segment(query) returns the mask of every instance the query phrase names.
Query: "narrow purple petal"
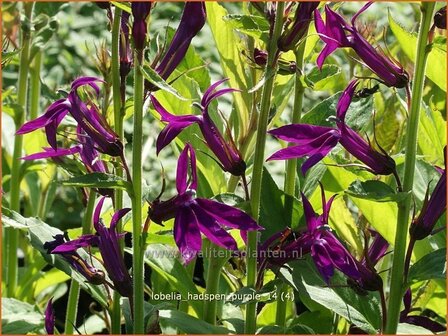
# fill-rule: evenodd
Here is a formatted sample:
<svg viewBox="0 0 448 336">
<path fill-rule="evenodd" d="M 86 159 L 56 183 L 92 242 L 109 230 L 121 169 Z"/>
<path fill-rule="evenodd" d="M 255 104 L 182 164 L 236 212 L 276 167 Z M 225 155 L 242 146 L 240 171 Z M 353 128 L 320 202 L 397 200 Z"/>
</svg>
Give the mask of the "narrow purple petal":
<svg viewBox="0 0 448 336">
<path fill-rule="evenodd" d="M 112 217 L 110 224 L 110 228 L 111 230 L 115 230 L 115 228 L 120 219 L 126 215 L 130 210 L 131 212 L 131 208 L 124 208 L 115 212 Z"/>
<path fill-rule="evenodd" d="M 201 237 L 200 231 L 198 225 L 198 220 L 196 216 L 192 210 L 188 207 L 182 207 L 179 211 L 175 219 L 174 224 L 174 238 L 177 245 L 180 251 L 185 264 L 189 264 L 201 249 L 202 242 Z"/>
<path fill-rule="evenodd" d="M 212 242 L 217 245 L 229 250 L 237 250 L 237 245 L 235 241 L 231 235 L 224 230 L 212 216 L 206 212 L 197 204 L 192 204 L 191 208 L 195 215 L 199 222 L 197 222 L 201 232 Z"/>
<path fill-rule="evenodd" d="M 299 144 L 303 143 L 316 138 L 324 134 L 334 131 L 334 128 L 321 126 L 312 125 L 304 124 L 290 124 L 268 131 L 268 133 L 282 140 Z"/>
<path fill-rule="evenodd" d="M 75 240 L 71 240 L 60 245 L 51 251 L 51 253 L 55 254 L 59 254 L 75 252 L 79 248 L 97 245 L 98 241 L 98 237 L 95 235 L 90 234 L 88 235 L 84 235 Z"/>
<path fill-rule="evenodd" d="M 100 222 L 101 211 L 106 197 L 101 197 L 96 206 L 93 217 L 93 221 L 95 228 Z"/>
<path fill-rule="evenodd" d="M 302 195 L 302 201 L 304 212 L 305 217 L 308 229 L 310 231 L 316 230 L 317 228 L 320 224 L 317 220 L 318 217 L 313 208 L 311 204 L 305 195 L 302 192 L 301 197 Z"/>
<path fill-rule="evenodd" d="M 191 121 L 188 121 L 186 122 L 171 122 L 167 125 L 165 127 L 160 133 L 156 141 L 156 153 L 159 154 L 161 150 L 171 143 L 171 141 L 177 137 L 183 130 L 195 122 Z"/>
<path fill-rule="evenodd" d="M 67 149 L 63 148 L 62 148 L 55 150 L 52 148 L 43 148 L 44 150 L 43 152 L 35 153 L 21 158 L 21 159 L 26 160 L 33 160 L 49 158 L 71 155 L 72 155 L 80 152 L 81 148 L 81 146 L 75 146 Z"/>
<path fill-rule="evenodd" d="M 215 201 L 201 198 L 197 198 L 196 201 L 199 206 L 207 213 L 214 218 L 220 225 L 241 230 L 262 230 L 263 228 L 257 224 L 255 220 L 244 212 L 243 211 L 228 205 Z"/>
<path fill-rule="evenodd" d="M 188 170 L 189 166 L 188 153 L 189 147 L 185 146 L 180 155 L 178 159 L 177 166 L 176 183 L 176 187 L 179 194 L 180 194 L 184 193 L 187 189 L 188 175 Z"/>
<path fill-rule="evenodd" d="M 348 109 L 352 101 L 355 90 L 359 82 L 358 79 L 353 79 L 349 84 L 344 91 L 338 101 L 337 108 L 336 106 L 338 120 L 339 119 L 342 123 L 345 119 L 345 116 Z"/>
<path fill-rule="evenodd" d="M 220 80 L 211 85 L 205 92 L 203 96 L 201 101 L 201 105 L 204 107 L 209 104 L 210 99 L 210 95 L 212 95 L 216 88 L 222 84 L 230 79 L 226 78 L 221 80 Z"/>
<path fill-rule="evenodd" d="M 53 302 L 53 298 L 51 298 L 48 302 L 47 306 L 45 310 L 45 329 L 48 335 L 52 335 L 54 334 L 55 324 L 55 309 L 54 311 L 52 300 Z"/>
</svg>

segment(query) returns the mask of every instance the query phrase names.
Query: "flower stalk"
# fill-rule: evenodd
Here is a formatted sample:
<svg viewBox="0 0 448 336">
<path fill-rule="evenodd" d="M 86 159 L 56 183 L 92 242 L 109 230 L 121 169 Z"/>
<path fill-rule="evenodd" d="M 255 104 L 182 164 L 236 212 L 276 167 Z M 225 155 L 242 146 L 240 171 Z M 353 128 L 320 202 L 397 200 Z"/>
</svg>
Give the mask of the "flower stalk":
<svg viewBox="0 0 448 336">
<path fill-rule="evenodd" d="M 286 5 L 282 2 L 277 2 L 277 8 L 273 31 L 268 47 L 268 57 L 265 76 L 269 76 L 270 72 L 275 69 L 271 76 L 267 78 L 262 91 L 259 119 L 258 120 L 256 142 L 251 187 L 251 198 L 250 202 L 253 219 L 259 220 L 261 193 L 261 184 L 262 180 L 266 137 L 269 113 L 271 105 L 271 99 L 277 67 L 277 59 L 278 52 L 277 41 L 282 31 L 284 7 Z M 257 274 L 257 244 L 258 236 L 256 231 L 248 232 L 247 239 L 247 286 L 254 288 L 256 284 Z M 245 334 L 254 334 L 256 330 L 256 321 L 257 317 L 256 306 L 256 302 L 247 304 L 246 308 L 245 325 Z"/>
<path fill-rule="evenodd" d="M 429 50 L 427 49 L 428 37 L 435 5 L 433 2 L 421 2 L 421 17 L 420 28 L 418 36 L 416 58 L 415 63 L 411 101 L 409 113 L 409 119 L 407 124 L 403 187 L 404 192 L 411 192 L 413 187 L 415 167 L 418 126 L 425 75 L 426 64 Z M 405 288 L 403 288 L 406 244 L 409 222 L 409 216 L 411 205 L 411 197 L 408 197 L 398 204 L 398 212 L 393 261 L 391 272 L 390 290 L 388 306 L 388 320 L 384 331 L 387 335 L 396 333 L 399 320 L 401 302 Z"/>
<path fill-rule="evenodd" d="M 118 136 L 123 140 L 123 122 L 122 103 L 120 73 L 120 59 L 119 52 L 120 32 L 122 9 L 115 7 L 112 30 L 111 68 L 112 74 L 113 105 L 114 111 L 114 129 Z M 121 334 L 121 319 L 120 294 L 116 291 L 114 292 L 111 316 L 111 334 Z M 114 200 L 115 212 L 123 207 L 123 190 L 115 190 L 114 195 Z M 116 169 L 116 175 L 122 177 L 124 174 L 123 168 L 119 162 Z M 122 225 L 120 220 L 117 225 L 117 231 L 122 233 Z M 124 246 L 122 241 L 120 243 L 121 251 Z"/>
<path fill-rule="evenodd" d="M 21 24 L 22 30 L 22 49 L 20 55 L 19 75 L 18 84 L 18 95 L 17 102 L 21 109 L 15 119 L 16 130 L 25 122 L 28 84 L 29 64 L 29 58 L 31 39 L 31 26 L 32 14 L 34 6 L 34 2 L 29 3 L 23 3 L 25 16 L 25 22 Z M 19 232 L 13 228 L 5 228 L 6 235 L 5 239 L 7 247 L 7 286 L 6 295 L 11 298 L 15 292 L 17 284 L 18 267 L 17 256 L 17 252 L 19 236 Z M 14 211 L 20 212 L 20 186 L 21 182 L 20 169 L 21 163 L 19 158 L 22 154 L 23 144 L 23 136 L 14 136 L 14 146 L 12 160 L 10 187 L 10 208 Z"/>
<path fill-rule="evenodd" d="M 78 301 L 80 290 L 80 286 L 78 282 L 72 279 L 71 281 L 69 295 L 68 299 L 66 317 L 64 334 L 69 335 L 73 335 L 74 331 L 74 325 L 76 325 L 77 311 L 78 305 Z M 96 192 L 94 190 L 90 190 L 86 210 L 83 218 L 82 225 L 82 235 L 88 234 L 91 232 L 93 213 L 95 205 L 96 196 Z"/>
</svg>

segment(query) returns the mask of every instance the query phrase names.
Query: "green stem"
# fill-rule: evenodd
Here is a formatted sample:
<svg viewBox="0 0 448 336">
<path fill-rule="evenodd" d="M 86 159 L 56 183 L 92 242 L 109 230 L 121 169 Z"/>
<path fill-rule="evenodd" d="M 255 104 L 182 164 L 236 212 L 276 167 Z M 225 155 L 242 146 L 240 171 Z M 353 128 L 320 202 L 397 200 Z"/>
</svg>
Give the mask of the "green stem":
<svg viewBox="0 0 448 336">
<path fill-rule="evenodd" d="M 430 27 L 435 4 L 434 2 L 421 2 L 421 20 L 417 46 L 417 54 L 415 63 L 412 92 L 409 115 L 409 119 L 407 124 L 403 187 L 403 192 L 411 192 L 413 187 L 413 183 L 415 167 L 417 136 L 419 119 L 425 75 L 425 71 L 428 52 L 427 48 L 428 34 Z M 400 310 L 403 293 L 406 288 L 403 288 L 406 244 L 409 222 L 409 216 L 411 205 L 411 197 L 409 196 L 398 205 L 398 212 L 393 261 L 391 272 L 390 290 L 388 306 L 388 318 L 385 330 L 385 334 L 395 334 L 398 326 Z"/>
<path fill-rule="evenodd" d="M 122 140 L 123 138 L 123 120 L 121 111 L 122 106 L 120 90 L 121 82 L 120 84 L 119 53 L 120 29 L 122 9 L 115 7 L 112 31 L 111 69 L 112 73 L 113 106 L 114 110 L 114 125 L 115 131 Z M 114 291 L 111 315 L 111 334 L 121 334 L 121 319 L 120 294 L 116 291 Z M 115 212 L 123 207 L 123 191 L 118 189 L 114 191 L 114 200 Z M 116 175 L 122 177 L 123 177 L 122 161 L 117 162 Z M 121 221 L 117 225 L 117 231 L 122 232 L 122 225 Z M 121 245 L 121 249 L 123 249 L 123 241 L 120 241 Z"/>
<path fill-rule="evenodd" d="M 263 166 L 265 159 L 265 146 L 267 129 L 269 113 L 271 105 L 271 99 L 277 68 L 277 42 L 282 30 L 284 6 L 284 2 L 277 2 L 277 8 L 273 31 L 268 48 L 268 58 L 265 72 L 266 80 L 264 84 L 261 98 L 260 115 L 258 120 L 256 142 L 251 187 L 251 207 L 252 217 L 258 220 L 260 211 L 261 190 L 261 186 L 263 171 Z M 258 235 L 257 231 L 249 231 L 247 239 L 247 248 L 246 252 L 247 268 L 247 286 L 254 288 L 256 284 L 257 272 L 257 247 Z M 245 331 L 246 334 L 254 334 L 256 330 L 256 302 L 247 304 L 246 308 Z"/>
<path fill-rule="evenodd" d="M 295 124 L 300 122 L 302 113 L 304 89 L 302 81 L 304 54 L 306 43 L 302 42 L 297 49 L 295 54 L 297 70 L 295 77 L 295 91 L 293 112 L 292 114 L 291 123 Z M 296 186 L 297 159 L 291 159 L 286 161 L 286 171 L 284 189 L 285 194 L 293 197 L 285 197 L 285 210 L 290 220 L 290 226 L 295 225 L 292 223 L 293 211 L 293 202 L 295 194 Z M 282 284 L 277 291 L 277 301 L 276 324 L 280 326 L 285 326 L 286 320 L 286 316 L 287 300 L 282 299 L 289 290 L 287 284 Z M 291 142 L 289 146 L 293 145 Z"/>
<path fill-rule="evenodd" d="M 192 279 L 194 275 L 194 273 L 196 262 L 196 258 L 189 263 L 189 264 L 185 266 L 186 270 L 187 273 L 190 279 Z M 179 304 L 179 311 L 186 313 L 188 313 L 189 307 L 189 302 L 184 298 Z"/>
<path fill-rule="evenodd" d="M 134 334 L 144 334 L 144 276 L 141 232 L 142 208 L 142 140 L 143 136 L 142 132 L 143 118 L 144 79 L 140 69 L 141 63 L 141 53 L 137 51 L 134 60 L 134 127 L 133 132 L 132 177 L 133 182 L 132 209 L 133 235 L 133 284 L 134 318 Z"/>
<path fill-rule="evenodd" d="M 22 49 L 20 55 L 19 75 L 18 84 L 18 98 L 17 102 L 21 109 L 17 111 L 15 122 L 16 129 L 22 126 L 25 121 L 26 115 L 27 91 L 29 67 L 29 55 L 31 39 L 31 24 L 34 2 L 23 3 L 25 15 L 25 23 L 21 25 L 22 35 Z M 8 247 L 7 262 L 7 286 L 6 295 L 11 298 L 15 292 L 17 284 L 18 267 L 17 256 L 17 252 L 19 236 L 19 231 L 12 228 L 7 228 L 5 240 Z M 10 208 L 15 211 L 20 212 L 20 184 L 21 180 L 20 171 L 21 162 L 19 158 L 22 156 L 23 136 L 17 134 L 14 138 L 14 146 L 12 158 L 11 176 L 10 183 Z"/>
<path fill-rule="evenodd" d="M 205 254 L 207 258 L 206 292 L 204 293 L 209 294 L 217 294 L 219 291 L 219 283 L 221 275 L 221 270 L 223 266 L 228 259 L 229 258 L 221 255 L 222 252 L 224 256 L 226 251 L 210 242 L 207 242 L 205 249 Z M 216 325 L 217 307 L 218 300 L 214 299 L 210 299 L 208 300 L 204 300 L 204 307 L 203 320 L 211 324 Z"/>
<path fill-rule="evenodd" d="M 68 335 L 72 335 L 74 331 L 74 326 L 76 323 L 77 313 L 78 301 L 80 290 L 80 286 L 78 282 L 72 279 L 71 282 L 68 299 L 66 317 L 64 334 Z M 82 235 L 91 233 L 93 214 L 95 206 L 96 194 L 92 189 L 89 194 L 88 201 L 82 224 Z"/>
<path fill-rule="evenodd" d="M 38 115 L 40 104 L 39 105 L 41 86 L 40 76 L 42 64 L 42 51 L 38 51 L 34 57 L 33 64 L 31 69 L 30 86 L 30 120 L 37 119 Z"/>
</svg>

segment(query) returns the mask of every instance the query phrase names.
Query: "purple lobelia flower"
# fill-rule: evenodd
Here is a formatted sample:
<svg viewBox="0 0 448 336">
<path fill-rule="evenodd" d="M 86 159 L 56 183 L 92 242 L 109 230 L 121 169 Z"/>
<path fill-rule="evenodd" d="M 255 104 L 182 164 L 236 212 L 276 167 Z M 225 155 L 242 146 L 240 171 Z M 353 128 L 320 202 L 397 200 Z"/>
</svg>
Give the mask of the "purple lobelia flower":
<svg viewBox="0 0 448 336">
<path fill-rule="evenodd" d="M 85 277 L 88 282 L 97 285 L 103 284 L 105 281 L 105 275 L 103 271 L 96 268 L 88 263 L 75 251 L 68 251 L 63 253 L 55 252 L 53 251 L 58 248 L 58 247 L 71 242 L 66 235 L 59 234 L 52 237 L 55 239 L 53 241 L 45 242 L 43 246 L 47 251 L 48 254 L 56 253 L 60 255 L 69 263 L 72 268 Z"/>
<path fill-rule="evenodd" d="M 439 323 L 430 319 L 431 318 L 421 315 L 408 315 L 416 309 L 412 309 L 412 293 L 410 288 L 405 293 L 403 299 L 404 308 L 400 314 L 400 323 L 406 323 L 414 325 L 420 326 L 435 333 L 439 333 L 445 331 L 446 327 Z"/>
<path fill-rule="evenodd" d="M 337 106 L 337 128 L 303 124 L 294 124 L 288 125 L 269 131 L 269 133 L 283 140 L 298 144 L 280 150 L 273 154 L 268 160 L 283 160 L 308 156 L 309 157 L 302 166 L 302 173 L 304 174 L 313 166 L 322 159 L 339 143 L 351 154 L 363 163 L 366 169 L 375 174 L 384 175 L 395 174 L 396 170 L 395 161 L 384 151 L 381 153 L 377 151 L 357 133 L 345 124 L 345 115 L 351 103 L 358 81 L 352 80 L 339 99 Z"/>
<path fill-rule="evenodd" d="M 360 135 L 348 126 L 346 125 L 345 120 L 346 113 L 351 103 L 356 87 L 358 84 L 358 80 L 352 80 L 344 91 L 337 105 L 337 125 L 340 132 L 340 144 L 351 154 L 367 166 L 366 168 L 373 173 L 379 175 L 385 175 L 394 174 L 396 170 L 395 161 L 378 145 L 382 153 L 379 152 L 372 147 L 370 143 L 365 141 Z"/>
<path fill-rule="evenodd" d="M 132 297 L 132 280 L 126 268 L 119 244 L 119 239 L 123 237 L 117 231 L 116 226 L 120 219 L 130 211 L 130 208 L 126 208 L 116 211 L 112 217 L 109 229 L 104 225 L 100 217 L 101 211 L 105 198 L 102 197 L 95 209 L 93 220 L 96 235 L 90 234 L 84 235 L 77 239 L 67 242 L 56 247 L 52 252 L 63 254 L 75 252 L 78 248 L 92 246 L 98 246 L 99 250 L 101 254 L 104 266 L 109 276 L 113 283 L 113 287 L 121 296 L 128 297 Z"/>
<path fill-rule="evenodd" d="M 364 255 L 360 262 L 357 261 L 358 268 L 360 275 L 359 279 L 349 279 L 359 287 L 365 290 L 371 291 L 375 291 L 383 289 L 383 283 L 382 279 L 379 275 L 375 268 L 376 264 L 384 257 L 389 246 L 388 242 L 381 236 L 378 232 L 371 230 L 371 234 L 373 237 L 373 241 Z M 365 243 L 367 249 L 367 239 Z"/>
<path fill-rule="evenodd" d="M 434 18 L 434 26 L 440 29 L 447 29 L 447 14 L 446 12 L 447 6 L 444 6 L 435 13 Z"/>
<path fill-rule="evenodd" d="M 114 132 L 100 112 L 97 106 L 91 102 L 87 104 L 82 101 L 78 93 L 78 89 L 84 86 L 90 86 L 95 92 L 98 97 L 100 90 L 96 82 L 101 81 L 100 79 L 93 77 L 80 77 L 72 83 L 70 92 L 67 99 L 60 99 L 50 105 L 46 112 L 41 116 L 24 124 L 15 134 L 25 134 L 41 128 L 45 128 L 47 139 L 51 147 L 56 151 L 57 147 L 56 136 L 57 128 L 65 116 L 69 113 L 75 119 L 79 126 L 92 140 L 96 149 L 100 152 L 112 156 L 123 156 L 123 145 L 118 135 Z"/>
<path fill-rule="evenodd" d="M 221 167 L 226 171 L 236 176 L 241 176 L 245 174 L 246 165 L 235 145 L 232 140 L 226 141 L 211 118 L 208 109 L 210 103 L 215 99 L 222 95 L 230 92 L 237 91 L 236 89 L 228 88 L 215 91 L 215 88 L 227 80 L 222 80 L 213 84 L 205 93 L 201 101 L 201 105 L 202 115 L 183 115 L 177 116 L 170 113 L 159 103 L 155 97 L 151 96 L 152 103 L 155 109 L 161 116 L 161 121 L 169 122 L 159 135 L 156 142 L 157 154 L 166 146 L 185 128 L 194 123 L 198 124 L 205 141 L 207 145 L 221 163 Z"/>
<path fill-rule="evenodd" d="M 321 215 L 317 215 L 305 195 L 302 192 L 302 199 L 305 217 L 308 229 L 306 233 L 299 238 L 303 252 L 310 252 L 316 266 L 327 284 L 334 273 L 334 269 L 337 269 L 352 279 L 359 280 L 361 276 L 358 268 L 358 264 L 350 253 L 335 236 L 328 225 L 328 221 L 329 213 L 333 200 L 336 195 L 332 196 L 328 202 L 326 202 L 324 191 L 321 185 L 321 189 L 323 212 Z"/>
<path fill-rule="evenodd" d="M 66 156 L 79 154 L 80 158 L 86 169 L 87 173 L 92 173 L 96 172 L 103 173 L 109 173 L 105 162 L 100 159 L 99 152 L 95 149 L 95 145 L 93 141 L 78 125 L 77 130 L 77 136 L 78 144 L 70 148 L 58 148 L 56 149 L 45 147 L 43 152 L 36 153 L 23 157 L 24 160 L 34 160 L 51 158 L 56 163 L 60 163 L 61 158 Z M 113 190 L 101 188 L 96 190 L 99 194 L 109 197 L 113 197 Z"/>
<path fill-rule="evenodd" d="M 186 2 L 180 23 L 170 44 L 164 56 L 155 70 L 163 79 L 167 79 L 184 57 L 193 38 L 197 35 L 204 25 L 206 20 L 206 13 L 205 4 L 202 0 L 197 2 Z"/>
<path fill-rule="evenodd" d="M 315 9 L 315 23 L 316 29 L 321 38 L 326 44 L 317 59 L 317 65 L 321 68 L 326 58 L 337 49 L 347 47 L 353 49 L 367 67 L 379 77 L 381 82 L 388 86 L 399 88 L 403 88 L 407 86 L 409 81 L 409 77 L 405 70 L 396 62 L 387 57 L 386 55 L 373 47 L 362 35 L 355 27 L 357 17 L 369 7 L 373 3 L 369 2 L 358 11 L 353 17 L 350 25 L 342 16 L 331 10 L 329 6 L 325 6 L 326 23 L 324 22 L 319 11 Z"/>
<path fill-rule="evenodd" d="M 319 2 L 315 1 L 312 2 L 306 1 L 302 2 L 298 2 L 294 18 L 291 24 L 287 27 L 285 29 L 278 41 L 278 46 L 281 51 L 293 50 L 297 44 L 304 36 L 308 30 L 309 25 L 312 20 L 312 15 L 314 10 L 319 6 Z"/>
<path fill-rule="evenodd" d="M 132 29 L 132 35 L 134 43 L 134 47 L 137 51 L 139 58 L 142 58 L 142 52 L 145 46 L 146 41 L 147 29 L 147 25 L 146 20 L 151 11 L 152 3 L 148 1 L 146 2 L 132 2 L 131 7 L 133 18 L 134 19 Z"/>
<path fill-rule="evenodd" d="M 167 201 L 161 201 L 157 199 L 151 204 L 148 214 L 149 218 L 156 223 L 160 224 L 165 221 L 174 218 L 174 238 L 185 263 L 189 263 L 197 254 L 200 251 L 202 242 L 201 237 L 201 232 L 212 242 L 217 245 L 229 250 L 237 250 L 237 245 L 234 239 L 225 229 L 225 227 L 237 229 L 246 231 L 262 229 L 249 215 L 238 209 L 228 205 L 212 200 L 201 198 L 196 198 L 197 183 L 196 160 L 195 153 L 192 147 L 187 143 L 179 158 L 177 169 L 176 186 L 178 194 Z M 188 172 L 189 166 L 191 169 L 191 178 L 188 180 Z"/>
<path fill-rule="evenodd" d="M 429 200 L 426 198 L 422 209 L 418 217 L 413 220 L 410 227 L 410 236 L 415 240 L 420 240 L 425 238 L 431 234 L 438 220 L 446 210 L 446 190 L 447 186 L 446 181 L 446 163 L 445 165 L 445 169 L 438 169 L 442 173 Z M 445 154 L 446 152 L 446 146 L 445 148 Z"/>
<path fill-rule="evenodd" d="M 122 13 L 120 26 L 121 26 L 120 36 L 119 55 L 120 61 L 119 61 L 121 81 L 123 82 L 126 77 L 129 73 L 132 67 L 133 62 L 133 58 L 132 51 L 130 45 L 130 40 L 129 21 L 130 13 L 123 11 Z"/>
<path fill-rule="evenodd" d="M 55 313 L 52 302 L 53 298 L 51 298 L 48 302 L 47 306 L 45 310 L 45 316 L 44 314 L 45 320 L 45 329 L 48 335 L 52 335 L 54 334 L 55 324 Z"/>
</svg>

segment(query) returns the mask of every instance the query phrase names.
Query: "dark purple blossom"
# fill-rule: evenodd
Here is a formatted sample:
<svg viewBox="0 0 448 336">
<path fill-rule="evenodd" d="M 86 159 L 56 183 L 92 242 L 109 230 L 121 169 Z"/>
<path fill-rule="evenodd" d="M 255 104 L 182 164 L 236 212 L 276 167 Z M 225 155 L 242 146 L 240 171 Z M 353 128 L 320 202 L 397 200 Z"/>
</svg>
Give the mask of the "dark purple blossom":
<svg viewBox="0 0 448 336">
<path fill-rule="evenodd" d="M 54 252 L 58 247 L 70 242 L 68 239 L 68 237 L 61 234 L 53 236 L 54 240 L 52 241 L 46 242 L 43 246 L 47 251 L 48 254 L 56 253 L 60 255 L 69 263 L 72 268 L 85 277 L 88 282 L 97 285 L 103 284 L 105 281 L 105 275 L 103 271 L 96 268 L 85 261 L 76 251 L 77 250 L 64 252 L 65 253 Z"/>
<path fill-rule="evenodd" d="M 161 116 L 161 121 L 168 123 L 159 135 L 156 142 L 157 154 L 166 146 L 184 129 L 194 123 L 198 124 L 205 141 L 207 145 L 221 163 L 223 170 L 227 171 L 236 176 L 244 175 L 246 167 L 245 163 L 232 140 L 226 141 L 211 118 L 208 111 L 209 104 L 215 99 L 224 94 L 238 90 L 230 88 L 223 89 L 215 91 L 216 87 L 223 83 L 224 79 L 213 84 L 205 93 L 201 101 L 201 105 L 202 115 L 182 115 L 178 116 L 170 113 L 159 103 L 155 97 L 151 96 L 152 103 L 155 109 Z"/>
<path fill-rule="evenodd" d="M 43 148 L 44 151 L 36 153 L 23 157 L 24 160 L 33 160 L 50 158 L 56 163 L 60 163 L 62 157 L 79 154 L 80 158 L 86 169 L 87 173 L 109 173 L 105 162 L 100 159 L 99 152 L 95 149 L 95 145 L 93 141 L 78 125 L 77 130 L 77 136 L 78 144 L 70 148 L 59 148 L 55 149 L 48 147 Z M 101 195 L 113 197 L 113 189 L 104 189 L 102 188 L 97 190 Z"/>
<path fill-rule="evenodd" d="M 131 7 L 133 18 L 134 19 L 132 29 L 132 35 L 134 43 L 134 47 L 137 51 L 139 53 L 139 57 L 142 57 L 142 52 L 145 46 L 146 42 L 147 28 L 147 24 L 146 20 L 150 13 L 151 8 L 152 4 L 149 0 L 144 2 L 132 2 Z"/>
<path fill-rule="evenodd" d="M 410 288 L 405 293 L 403 300 L 404 308 L 402 312 L 401 310 L 400 317 L 400 323 L 406 323 L 422 327 L 434 333 L 440 333 L 446 330 L 446 327 L 439 323 L 430 319 L 431 318 L 421 315 L 408 315 L 417 309 L 412 309 L 412 293 Z"/>
<path fill-rule="evenodd" d="M 180 23 L 170 44 L 164 56 L 155 70 L 163 79 L 167 79 L 169 76 L 183 59 L 193 38 L 197 35 L 204 25 L 206 20 L 206 14 L 205 3 L 201 1 L 196 2 L 186 2 Z"/>
<path fill-rule="evenodd" d="M 160 224 L 165 221 L 174 218 L 174 238 L 185 263 L 189 263 L 197 254 L 200 250 L 202 245 L 201 232 L 212 242 L 217 245 L 229 250 L 237 250 L 237 245 L 233 237 L 227 232 L 225 228 L 230 228 L 247 231 L 262 229 L 249 215 L 238 209 L 219 202 L 203 198 L 196 198 L 197 183 L 196 160 L 195 153 L 192 147 L 187 143 L 179 158 L 177 169 L 176 186 L 178 194 L 167 201 L 156 200 L 150 204 L 150 209 L 148 215 L 151 220 Z M 188 180 L 188 168 L 191 167 L 191 178 Z"/>
<path fill-rule="evenodd" d="M 47 306 L 45 310 L 45 316 L 44 314 L 45 320 L 45 329 L 48 335 L 52 335 L 54 334 L 55 324 L 55 313 L 52 302 L 53 298 L 51 298 L 48 302 Z"/>
<path fill-rule="evenodd" d="M 389 246 L 388 242 L 377 232 L 372 230 L 371 234 L 373 237 L 373 241 L 370 245 L 367 251 L 364 255 L 360 262 L 357 262 L 360 275 L 360 279 L 352 281 L 356 281 L 359 287 L 365 290 L 374 291 L 381 290 L 383 287 L 383 283 L 382 279 L 379 275 L 375 268 L 376 264 L 384 257 Z"/>
<path fill-rule="evenodd" d="M 361 276 L 358 268 L 358 264 L 350 253 L 335 236 L 328 225 L 329 213 L 334 197 L 333 195 L 327 203 L 326 201 L 324 191 L 321 186 L 323 211 L 321 215 L 317 215 L 306 197 L 302 193 L 302 199 L 305 217 L 308 229 L 306 233 L 300 237 L 303 252 L 310 251 L 312 257 L 317 268 L 323 277 L 327 284 L 333 275 L 335 268 L 342 272 L 350 278 L 355 280 L 359 280 Z"/>
<path fill-rule="evenodd" d="M 65 116 L 70 113 L 77 122 L 80 129 L 88 135 L 94 143 L 94 147 L 100 152 L 112 156 L 123 156 L 123 145 L 118 135 L 114 132 L 100 112 L 98 108 L 94 103 L 90 102 L 86 104 L 81 99 L 78 93 L 79 88 L 85 86 L 90 86 L 95 92 L 98 97 L 100 90 L 96 82 L 101 81 L 100 79 L 93 77 L 80 77 L 73 82 L 67 99 L 60 99 L 50 105 L 46 112 L 41 116 L 24 124 L 15 134 L 25 134 L 44 127 L 48 142 L 53 149 L 57 150 L 57 143 L 56 138 L 57 128 Z"/>
<path fill-rule="evenodd" d="M 309 157 L 302 166 L 302 173 L 304 174 L 313 166 L 321 160 L 339 143 L 351 154 L 363 163 L 365 168 L 375 174 L 384 175 L 395 174 L 395 161 L 388 155 L 384 151 L 381 153 L 376 150 L 356 132 L 345 124 L 345 116 L 353 97 L 358 81 L 355 80 L 350 83 L 341 96 L 337 105 L 337 128 L 319 126 L 304 124 L 294 124 L 288 125 L 269 131 L 269 133 L 281 139 L 289 142 L 293 142 L 297 146 L 291 146 L 280 150 L 273 154 L 268 160 L 281 160 L 297 158 L 308 156 Z"/>
<path fill-rule="evenodd" d="M 409 81 L 409 77 L 405 70 L 396 62 L 390 59 L 383 53 L 373 47 L 362 35 L 355 27 L 357 17 L 371 5 L 371 1 L 353 16 L 350 25 L 342 16 L 331 10 L 329 6 L 325 6 L 326 23 L 324 22 L 319 11 L 315 9 L 315 23 L 316 29 L 322 39 L 326 44 L 317 59 L 317 65 L 321 68 L 326 58 L 338 48 L 352 48 L 364 63 L 368 67 L 376 74 L 385 85 L 400 88 L 406 87 Z"/>
<path fill-rule="evenodd" d="M 358 81 L 356 80 L 352 80 L 344 91 L 337 105 L 337 125 L 340 132 L 340 144 L 351 154 L 367 166 L 368 170 L 375 174 L 382 175 L 394 174 L 396 167 L 395 162 L 380 146 L 381 153 L 374 149 L 370 143 L 365 141 L 360 135 L 348 126 L 346 125 L 345 120 L 346 113 L 352 101 Z"/>
<path fill-rule="evenodd" d="M 298 2 L 294 18 L 291 24 L 287 26 L 278 41 L 278 46 L 281 51 L 293 50 L 297 44 L 304 36 L 308 30 L 309 25 L 312 20 L 312 15 L 314 10 L 319 6 L 319 2 L 315 1 L 312 2 L 308 1 Z"/>
<path fill-rule="evenodd" d="M 441 170 L 442 174 L 431 196 L 429 200 L 426 198 L 422 209 L 418 217 L 413 220 L 410 229 L 410 234 L 413 239 L 418 240 L 424 239 L 431 234 L 438 220 L 446 210 L 446 204 L 447 200 L 446 195 L 446 190 L 447 186 L 446 181 L 446 166 L 445 169 Z M 445 151 L 446 153 L 446 146 Z"/>
<path fill-rule="evenodd" d="M 129 25 L 129 21 L 130 13 L 123 11 L 121 16 L 121 20 L 120 27 L 121 25 L 120 38 L 119 52 L 120 64 L 120 71 L 121 81 L 123 82 L 126 77 L 129 73 L 132 67 L 133 62 L 133 58 L 132 51 L 130 46 Z"/>
<path fill-rule="evenodd" d="M 435 13 L 434 18 L 434 26 L 440 29 L 447 29 L 447 21 L 446 16 L 447 18 L 446 11 L 447 6 L 444 6 Z"/>
<path fill-rule="evenodd" d="M 109 276 L 113 283 L 113 288 L 119 292 L 124 297 L 132 297 L 132 281 L 124 262 L 123 256 L 120 249 L 119 240 L 123 236 L 117 232 L 116 225 L 122 217 L 132 209 L 126 208 L 116 211 L 112 217 L 109 229 L 104 225 L 100 217 L 101 211 L 105 199 L 103 196 L 100 200 L 95 210 L 93 219 L 94 227 L 96 231 L 96 235 L 90 234 L 84 235 L 77 239 L 65 243 L 55 248 L 51 253 L 58 253 L 63 254 L 75 252 L 79 248 L 91 246 L 98 246 L 99 250 L 101 254 L 104 266 Z"/>
</svg>

